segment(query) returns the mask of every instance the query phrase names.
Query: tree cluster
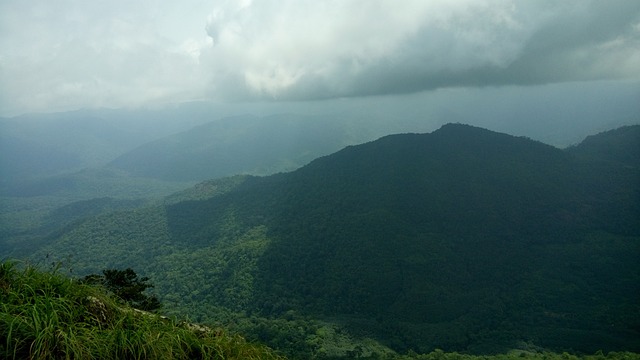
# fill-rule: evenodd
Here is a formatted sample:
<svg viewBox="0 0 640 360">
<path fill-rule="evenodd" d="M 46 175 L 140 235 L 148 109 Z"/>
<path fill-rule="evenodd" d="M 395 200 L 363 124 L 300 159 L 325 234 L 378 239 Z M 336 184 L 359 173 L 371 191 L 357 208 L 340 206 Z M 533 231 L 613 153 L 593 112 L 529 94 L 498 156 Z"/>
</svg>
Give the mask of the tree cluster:
<svg viewBox="0 0 640 360">
<path fill-rule="evenodd" d="M 134 308 L 146 311 L 154 311 L 161 308 L 161 303 L 155 295 L 144 294 L 146 290 L 155 286 L 149 282 L 149 277 L 139 278 L 135 271 L 130 268 L 124 270 L 110 269 L 104 269 L 102 275 L 93 274 L 85 276 L 82 281 L 91 284 L 98 284 L 103 286 L 120 299 Z"/>
</svg>

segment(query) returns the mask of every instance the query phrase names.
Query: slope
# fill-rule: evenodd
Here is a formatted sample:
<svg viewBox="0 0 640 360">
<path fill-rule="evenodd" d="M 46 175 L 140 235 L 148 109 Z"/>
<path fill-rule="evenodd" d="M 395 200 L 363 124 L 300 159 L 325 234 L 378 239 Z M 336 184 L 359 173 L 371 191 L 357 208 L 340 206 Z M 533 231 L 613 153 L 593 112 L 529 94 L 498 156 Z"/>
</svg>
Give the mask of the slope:
<svg viewBox="0 0 640 360">
<path fill-rule="evenodd" d="M 604 162 L 532 141 L 465 125 L 449 124 L 430 134 L 406 134 L 389 136 L 314 160 L 295 172 L 264 177 L 248 177 L 200 186 L 206 194 L 200 197 L 191 193 L 175 197 L 161 207 L 105 215 L 84 222 L 60 236 L 48 251 L 59 254 L 70 252 L 84 267 L 120 267 L 135 262 L 154 278 L 165 302 L 210 321 L 229 311 L 268 318 L 287 318 L 293 313 L 338 324 L 355 336 L 372 338 L 397 351 L 430 351 L 435 348 L 482 353 L 498 352 L 527 343 L 559 350 L 639 350 L 640 310 L 636 296 L 640 291 L 640 253 L 639 168 L 614 162 Z M 258 328 L 253 336 L 266 341 L 277 341 Z"/>
<path fill-rule="evenodd" d="M 201 180 L 243 173 L 258 174 L 267 174 L 294 169 L 307 163 L 316 157 L 328 154 L 339 149 L 347 144 L 357 141 L 340 120 L 288 114 L 282 114 L 265 117 L 243 116 L 226 118 L 201 125 L 187 131 L 146 144 L 115 159 L 110 165 L 135 175 L 170 180 Z"/>
<path fill-rule="evenodd" d="M 457 125 L 449 125 L 432 134 L 392 136 L 321 159 L 287 178 L 274 219 L 270 226 L 273 243 L 260 260 L 258 301 L 266 312 L 273 313 L 303 304 L 314 313 L 355 316 L 354 326 L 383 334 L 395 333 L 389 343 L 424 349 L 439 347 L 481 351 L 510 338 L 510 331 L 544 344 L 594 350 L 593 346 L 621 346 L 620 339 L 633 340 L 633 332 L 624 334 L 639 322 L 631 316 L 638 287 L 638 267 L 633 259 L 638 256 L 638 169 L 596 169 L 578 163 L 562 151 L 535 142 Z M 614 326 L 626 329 L 614 337 L 602 330 L 605 325 L 592 316 L 607 317 Z"/>
<path fill-rule="evenodd" d="M 0 267 L 0 299 L 3 305 L 0 311 L 0 336 L 5 340 L 0 345 L 0 353 L 4 359 L 59 359 L 66 358 L 91 359 L 283 359 L 270 349 L 260 345 L 247 343 L 242 337 L 226 335 L 221 329 L 212 329 L 141 311 L 130 307 L 105 288 L 97 285 L 90 285 L 65 276 L 54 270 L 45 272 L 29 266 L 21 268 L 12 262 L 1 262 Z"/>
<path fill-rule="evenodd" d="M 630 125 L 611 130 L 595 135 L 589 136 L 582 142 L 576 146 L 568 149 L 569 152 L 588 159 L 595 160 L 621 162 L 630 166 L 640 166 L 640 125 Z"/>
</svg>

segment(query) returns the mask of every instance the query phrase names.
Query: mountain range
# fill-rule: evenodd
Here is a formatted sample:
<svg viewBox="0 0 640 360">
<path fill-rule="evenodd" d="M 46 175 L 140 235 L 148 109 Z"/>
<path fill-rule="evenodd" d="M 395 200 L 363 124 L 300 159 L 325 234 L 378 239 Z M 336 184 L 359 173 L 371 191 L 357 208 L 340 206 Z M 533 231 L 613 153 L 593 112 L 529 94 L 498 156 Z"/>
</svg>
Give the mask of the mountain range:
<svg viewBox="0 0 640 360">
<path fill-rule="evenodd" d="M 166 180 L 201 180 L 241 174 L 265 175 L 280 171 L 288 171 L 298 168 L 319 156 L 328 154 L 363 139 L 349 131 L 347 122 L 342 119 L 333 119 L 287 114 L 267 117 L 243 116 L 226 118 L 201 125 L 186 131 L 145 144 L 114 159 L 109 165 L 133 175 Z"/>
<path fill-rule="evenodd" d="M 94 272 L 107 267 L 133 267 L 156 281 L 156 289 L 166 307 L 204 322 L 235 321 L 252 337 L 283 349 L 288 340 L 255 324 L 263 321 L 303 319 L 333 326 L 357 339 L 371 339 L 391 350 L 428 352 L 435 348 L 476 353 L 492 353 L 525 346 L 589 352 L 619 350 L 640 351 L 640 264 L 640 169 L 637 155 L 640 142 L 640 126 L 629 126 L 592 136 L 576 146 L 563 150 L 535 141 L 461 124 L 449 124 L 432 133 L 391 135 L 319 158 L 294 171 L 261 177 L 241 176 L 208 181 L 167 198 L 161 203 L 84 218 L 49 236 L 38 257 L 48 253 L 64 259 L 71 255 L 75 272 Z M 299 355 L 326 351 L 328 339 L 315 327 L 315 332 L 301 335 Z M 125 158 L 115 162 L 125 166 Z"/>
</svg>

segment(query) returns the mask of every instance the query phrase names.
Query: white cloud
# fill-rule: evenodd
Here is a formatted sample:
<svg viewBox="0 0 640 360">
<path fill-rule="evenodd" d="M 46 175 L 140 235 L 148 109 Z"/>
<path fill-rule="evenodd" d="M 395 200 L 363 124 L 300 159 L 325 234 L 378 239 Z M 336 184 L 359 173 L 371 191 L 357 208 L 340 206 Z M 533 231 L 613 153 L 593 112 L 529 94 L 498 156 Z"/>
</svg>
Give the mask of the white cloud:
<svg viewBox="0 0 640 360">
<path fill-rule="evenodd" d="M 415 92 L 445 87 L 548 83 L 600 79 L 638 78 L 640 71 L 640 2 L 625 0 L 605 2 L 586 0 L 553 1 L 525 0 L 402 0 L 274 0 L 182 1 L 144 0 L 136 1 L 27 0 L 0 2 L 0 114 L 28 111 L 43 111 L 99 106 L 120 107 L 162 101 L 178 101 L 200 98 L 229 99 L 307 99 Z"/>
<path fill-rule="evenodd" d="M 199 47 L 209 45 L 204 28 L 207 11 L 202 11 L 197 32 L 183 32 L 182 27 L 193 28 L 194 17 L 175 18 L 176 12 L 168 14 L 158 12 L 160 1 L 69 1 L 42 1 L 3 2 L 0 6 L 1 20 L 4 25 L 0 34 L 0 83 L 0 113 L 63 110 L 73 108 L 103 106 L 110 107 L 135 106 L 149 101 L 172 100 L 188 100 L 199 95 L 204 84 L 198 68 Z"/>
</svg>

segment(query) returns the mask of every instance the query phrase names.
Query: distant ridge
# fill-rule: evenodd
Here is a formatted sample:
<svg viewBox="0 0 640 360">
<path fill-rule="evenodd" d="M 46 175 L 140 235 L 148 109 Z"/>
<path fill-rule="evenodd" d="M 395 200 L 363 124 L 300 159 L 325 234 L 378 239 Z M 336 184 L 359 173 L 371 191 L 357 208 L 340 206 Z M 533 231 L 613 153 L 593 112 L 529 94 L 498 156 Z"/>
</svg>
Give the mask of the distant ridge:
<svg viewBox="0 0 640 360">
<path fill-rule="evenodd" d="M 284 114 L 265 118 L 243 116 L 227 118 L 200 125 L 190 130 L 143 145 L 113 160 L 109 165 L 138 176 L 149 177 L 167 180 L 200 180 L 242 174 L 264 175 L 282 171 L 290 171 L 305 164 L 318 156 L 333 152 L 345 145 L 350 135 L 341 122 L 333 120 Z"/>
<path fill-rule="evenodd" d="M 578 145 L 569 149 L 570 152 L 580 156 L 592 159 L 621 162 L 631 166 L 640 166 L 640 125 L 631 125 L 603 132 L 599 134 L 590 136 Z"/>
</svg>

